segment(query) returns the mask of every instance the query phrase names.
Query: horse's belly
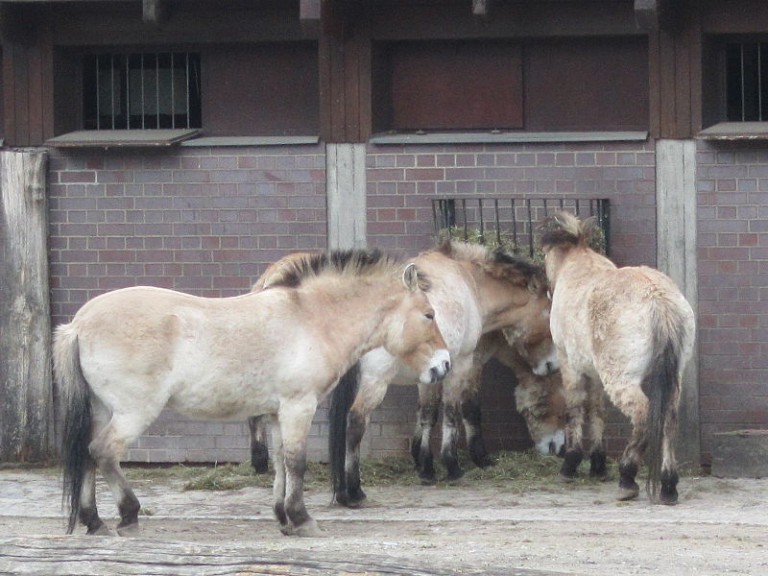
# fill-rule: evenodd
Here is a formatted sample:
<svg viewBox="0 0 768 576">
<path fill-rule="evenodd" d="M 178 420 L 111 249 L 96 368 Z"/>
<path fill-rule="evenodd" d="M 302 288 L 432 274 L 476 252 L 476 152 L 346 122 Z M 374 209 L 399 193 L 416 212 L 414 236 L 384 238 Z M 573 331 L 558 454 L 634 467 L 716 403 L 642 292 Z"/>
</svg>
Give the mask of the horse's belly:
<svg viewBox="0 0 768 576">
<path fill-rule="evenodd" d="M 271 395 L 260 394 L 249 386 L 218 386 L 214 382 L 210 386 L 195 388 L 184 393 L 172 396 L 168 402 L 168 406 L 178 412 L 190 417 L 198 419 L 221 420 L 237 420 L 244 419 L 250 416 L 275 413 L 279 404 L 278 399 Z"/>
</svg>

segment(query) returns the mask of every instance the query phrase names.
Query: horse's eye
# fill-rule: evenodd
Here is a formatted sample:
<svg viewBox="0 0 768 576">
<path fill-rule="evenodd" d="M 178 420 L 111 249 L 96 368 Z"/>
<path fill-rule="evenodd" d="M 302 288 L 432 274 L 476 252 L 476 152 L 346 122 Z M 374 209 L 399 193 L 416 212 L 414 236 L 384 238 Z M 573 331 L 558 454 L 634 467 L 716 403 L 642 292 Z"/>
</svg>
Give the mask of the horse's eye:
<svg viewBox="0 0 768 576">
<path fill-rule="evenodd" d="M 430 320 L 434 320 L 434 313 L 429 312 L 431 313 L 425 313 L 425 317 Z"/>
</svg>

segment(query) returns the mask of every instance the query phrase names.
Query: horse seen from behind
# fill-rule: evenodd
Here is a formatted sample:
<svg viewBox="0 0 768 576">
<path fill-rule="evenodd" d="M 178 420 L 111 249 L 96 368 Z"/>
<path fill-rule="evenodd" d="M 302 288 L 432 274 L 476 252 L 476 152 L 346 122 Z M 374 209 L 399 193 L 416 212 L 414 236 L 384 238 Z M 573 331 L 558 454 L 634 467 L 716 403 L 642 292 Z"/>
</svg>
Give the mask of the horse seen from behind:
<svg viewBox="0 0 768 576">
<path fill-rule="evenodd" d="M 640 494 L 636 476 L 644 457 L 648 468 L 647 490 L 651 501 L 667 504 L 676 504 L 678 476 L 675 454 L 675 438 L 683 372 L 693 353 L 695 334 L 694 311 L 673 281 L 661 272 L 645 266 L 617 268 L 610 260 L 589 248 L 588 244 L 594 225 L 592 220 L 582 221 L 570 213 L 560 212 L 544 220 L 542 240 L 546 270 L 552 290 L 551 333 L 557 348 L 567 405 L 566 452 L 560 475 L 565 481 L 573 478 L 584 455 L 583 426 L 588 422 L 590 441 L 590 474 L 597 477 L 606 476 L 606 456 L 603 442 L 604 412 L 603 392 L 630 419 L 633 428 L 630 440 L 619 462 L 619 500 L 635 499 Z"/>
<path fill-rule="evenodd" d="M 309 536 L 320 533 L 316 523 L 304 507 L 303 490 L 307 438 L 318 403 L 332 391 L 339 377 L 371 349 L 382 347 L 411 368 L 422 382 L 436 383 L 450 370 L 450 357 L 426 294 L 430 281 L 411 263 L 401 262 L 376 250 L 322 253 L 302 260 L 267 290 L 229 298 L 202 298 L 160 288 L 138 287 L 112 291 L 86 302 L 70 323 L 57 328 L 54 340 L 54 370 L 61 389 L 64 421 L 62 452 L 65 497 L 70 507 L 68 531 L 72 533 L 79 519 L 90 535 L 110 533 L 97 511 L 95 493 L 97 466 L 114 495 L 120 514 L 119 535 L 137 534 L 140 503 L 119 468 L 126 449 L 168 407 L 193 418 L 235 420 L 261 414 L 272 414 L 274 453 L 274 512 L 283 534 Z"/>
</svg>

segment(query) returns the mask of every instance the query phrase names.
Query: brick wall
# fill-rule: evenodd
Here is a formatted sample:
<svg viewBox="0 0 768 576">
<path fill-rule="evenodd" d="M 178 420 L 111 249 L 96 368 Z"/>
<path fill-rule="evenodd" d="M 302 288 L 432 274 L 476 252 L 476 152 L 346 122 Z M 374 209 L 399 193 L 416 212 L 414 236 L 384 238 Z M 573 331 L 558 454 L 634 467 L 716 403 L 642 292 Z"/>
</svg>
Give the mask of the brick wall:
<svg viewBox="0 0 768 576">
<path fill-rule="evenodd" d="M 611 258 L 619 265 L 656 265 L 655 146 L 653 142 L 641 143 L 614 143 L 474 145 L 369 145 L 368 155 L 368 243 L 412 254 L 434 245 L 431 199 L 439 197 L 496 197 L 512 195 L 520 197 L 551 197 L 608 198 L 610 202 L 611 230 Z M 512 373 L 497 365 L 489 368 L 482 395 L 484 409 L 483 428 L 489 449 L 520 449 L 532 446 L 523 421 L 514 408 Z M 611 410 L 606 431 L 608 453 L 615 456 L 622 452 L 631 429 L 625 418 L 615 410 Z M 412 416 L 403 426 L 404 434 L 409 434 L 415 420 Z"/>
<path fill-rule="evenodd" d="M 768 424 L 768 151 L 765 145 L 710 144 L 699 142 L 697 151 L 699 328 L 700 363 L 699 380 L 703 462 L 711 461 L 712 433 L 749 428 L 765 428 Z"/>
<path fill-rule="evenodd" d="M 224 296 L 243 293 L 268 264 L 292 251 L 326 248 L 325 167 L 324 147 L 320 146 L 260 148 L 179 148 L 166 151 L 52 152 L 50 169 L 52 304 L 54 325 L 68 320 L 85 301 L 104 291 L 137 284 L 154 284 L 205 296 Z M 430 198 L 448 196 L 573 196 L 611 199 L 612 257 L 619 264 L 655 264 L 655 161 L 652 143 L 414 146 L 368 146 L 368 244 L 411 254 L 433 246 Z M 167 411 L 130 449 L 130 461 L 242 461 L 249 457 L 246 423 L 196 423 Z M 483 424 L 490 449 L 529 448 L 531 444 L 521 419 L 514 409 L 511 373 L 498 365 L 490 369 L 482 397 L 487 407 Z M 372 419 L 367 448 L 374 456 L 406 452 L 415 421 L 416 387 L 392 387 Z M 315 419 L 309 443 L 311 459 L 326 458 L 326 411 L 323 405 Z M 625 420 L 614 412 L 607 429 L 608 449 L 614 455 L 622 450 L 629 430 Z"/>
</svg>

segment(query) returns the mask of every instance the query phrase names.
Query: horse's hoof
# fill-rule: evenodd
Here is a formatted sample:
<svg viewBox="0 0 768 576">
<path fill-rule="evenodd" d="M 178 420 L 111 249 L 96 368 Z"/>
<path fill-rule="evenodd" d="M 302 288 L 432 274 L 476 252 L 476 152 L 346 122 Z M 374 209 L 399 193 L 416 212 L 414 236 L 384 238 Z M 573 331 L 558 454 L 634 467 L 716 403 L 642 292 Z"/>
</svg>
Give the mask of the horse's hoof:
<svg viewBox="0 0 768 576">
<path fill-rule="evenodd" d="M 666 493 L 662 490 L 659 497 L 659 503 L 670 506 L 676 505 L 678 502 L 678 495 L 676 491 L 673 493 Z"/>
<path fill-rule="evenodd" d="M 88 530 L 87 535 L 90 536 L 105 536 L 112 537 L 116 535 L 110 529 L 107 525 L 102 523 L 99 527 L 93 530 Z"/>
<path fill-rule="evenodd" d="M 575 480 L 575 476 L 571 476 L 560 473 L 558 477 L 558 481 L 562 483 L 573 483 Z"/>
<path fill-rule="evenodd" d="M 455 481 L 460 479 L 464 476 L 464 472 L 461 468 L 457 468 L 453 470 L 452 470 L 447 473 L 447 480 L 450 481 Z"/>
<path fill-rule="evenodd" d="M 336 494 L 335 499 L 338 504 L 345 507 L 353 509 L 360 508 L 363 503 L 366 499 L 366 496 L 363 492 L 362 497 L 354 497 L 346 493 L 341 492 Z"/>
<path fill-rule="evenodd" d="M 633 486 L 631 487 L 620 487 L 619 492 L 617 498 L 618 501 L 625 501 L 632 500 L 638 497 L 639 493 L 639 486 Z"/>
<path fill-rule="evenodd" d="M 137 537 L 139 534 L 139 526 L 138 522 L 117 527 L 117 533 L 122 537 Z"/>
<path fill-rule="evenodd" d="M 482 468 L 486 468 L 490 467 L 495 466 L 496 462 L 489 456 L 483 457 L 473 461 L 477 467 Z"/>
<path fill-rule="evenodd" d="M 326 535 L 319 527 L 317 523 L 314 519 L 311 519 L 306 522 L 300 526 L 294 528 L 293 535 L 301 537 L 321 537 Z"/>
</svg>

